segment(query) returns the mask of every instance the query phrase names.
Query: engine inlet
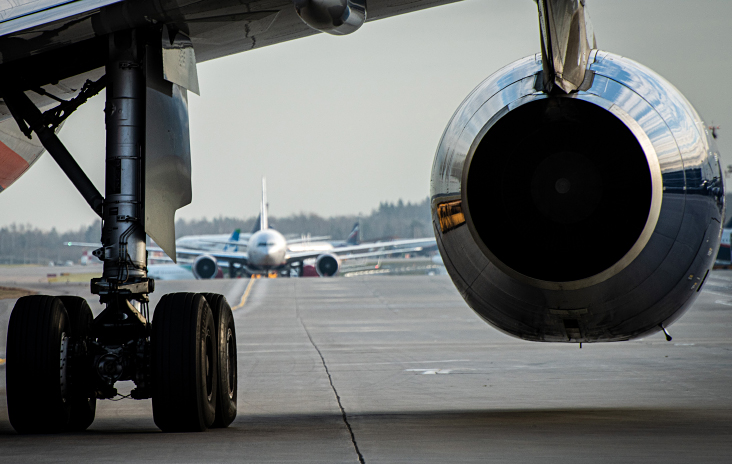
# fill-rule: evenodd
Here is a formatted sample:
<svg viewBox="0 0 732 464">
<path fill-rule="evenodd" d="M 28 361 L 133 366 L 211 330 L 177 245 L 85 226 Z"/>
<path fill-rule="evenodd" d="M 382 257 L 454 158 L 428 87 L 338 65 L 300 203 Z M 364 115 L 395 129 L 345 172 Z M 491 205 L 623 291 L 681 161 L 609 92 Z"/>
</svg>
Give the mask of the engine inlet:
<svg viewBox="0 0 732 464">
<path fill-rule="evenodd" d="M 490 128 L 466 163 L 468 168 L 464 198 L 469 219 L 483 244 L 503 264 L 526 276 L 543 281 L 564 282 L 580 280 L 600 273 L 618 262 L 636 243 L 647 222 L 652 199 L 652 177 L 645 153 L 633 133 L 613 114 L 594 104 L 574 98 L 546 98 L 529 102 L 507 113 Z"/>
</svg>

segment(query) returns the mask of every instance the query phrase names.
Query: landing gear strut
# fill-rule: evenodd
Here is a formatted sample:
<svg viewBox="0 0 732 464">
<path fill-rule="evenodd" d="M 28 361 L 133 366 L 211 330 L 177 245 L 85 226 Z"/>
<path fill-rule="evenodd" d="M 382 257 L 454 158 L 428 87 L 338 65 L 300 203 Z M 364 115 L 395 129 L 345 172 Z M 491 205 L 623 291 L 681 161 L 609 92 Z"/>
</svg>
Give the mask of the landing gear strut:
<svg viewBox="0 0 732 464">
<path fill-rule="evenodd" d="M 132 379 L 136 386 L 129 395 L 135 399 L 152 398 L 155 423 L 164 431 L 201 431 L 213 426 L 226 427 L 236 418 L 236 337 L 231 309 L 223 296 L 215 294 L 177 293 L 163 296 L 157 306 L 154 323 L 150 323 L 149 294 L 154 291 L 154 281 L 147 276 L 145 212 L 146 101 L 151 58 L 145 54 L 160 46 L 160 30 L 127 30 L 110 35 L 106 69 L 107 101 L 105 111 L 107 128 L 105 198 L 101 204 L 100 197 L 77 165 L 65 170 L 74 173 L 74 183 L 93 207 L 102 215 L 102 247 L 93 253 L 104 263 L 102 277 L 91 281 L 91 293 L 98 295 L 105 308 L 94 320 L 86 300 L 79 297 L 30 296 L 19 299 L 11 315 L 8 330 L 7 363 L 7 401 L 11 424 L 19 433 L 36 433 L 86 429 L 94 420 L 96 400 L 117 397 L 115 382 Z M 22 128 L 45 134 L 44 146 L 52 154 L 61 150 L 73 161 L 55 136 L 26 97 L 19 91 L 6 100 L 15 102 L 14 115 Z"/>
</svg>

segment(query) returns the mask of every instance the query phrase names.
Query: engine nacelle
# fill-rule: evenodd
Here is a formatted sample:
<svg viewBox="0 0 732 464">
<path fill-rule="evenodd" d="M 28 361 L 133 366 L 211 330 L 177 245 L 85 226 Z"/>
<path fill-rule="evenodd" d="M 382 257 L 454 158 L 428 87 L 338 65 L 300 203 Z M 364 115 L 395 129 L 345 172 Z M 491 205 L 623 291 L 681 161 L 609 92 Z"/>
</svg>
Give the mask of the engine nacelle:
<svg viewBox="0 0 732 464">
<path fill-rule="evenodd" d="M 216 278 L 219 273 L 219 268 L 216 260 L 213 256 L 207 255 L 201 255 L 196 258 L 191 268 L 193 274 L 196 279 L 211 279 Z"/>
<path fill-rule="evenodd" d="M 318 256 L 315 264 L 315 268 L 319 276 L 324 277 L 331 277 L 337 274 L 339 270 L 340 266 L 340 262 L 336 256 L 328 253 L 325 253 Z"/>
<path fill-rule="evenodd" d="M 334 35 L 345 35 L 354 32 L 362 26 L 366 19 L 366 0 L 294 0 L 295 10 L 300 17 L 307 25 L 316 30 Z"/>
<path fill-rule="evenodd" d="M 634 61 L 602 51 L 592 51 L 585 81 L 577 93 L 550 96 L 543 92 L 541 55 L 528 57 L 503 68 L 480 84 L 463 102 L 448 125 L 436 153 L 431 180 L 432 215 L 437 242 L 447 270 L 466 302 L 487 322 L 510 335 L 533 341 L 587 342 L 627 340 L 656 332 L 679 318 L 695 299 L 718 251 L 724 214 L 724 196 L 718 151 L 701 118 L 683 96 L 667 81 Z"/>
</svg>

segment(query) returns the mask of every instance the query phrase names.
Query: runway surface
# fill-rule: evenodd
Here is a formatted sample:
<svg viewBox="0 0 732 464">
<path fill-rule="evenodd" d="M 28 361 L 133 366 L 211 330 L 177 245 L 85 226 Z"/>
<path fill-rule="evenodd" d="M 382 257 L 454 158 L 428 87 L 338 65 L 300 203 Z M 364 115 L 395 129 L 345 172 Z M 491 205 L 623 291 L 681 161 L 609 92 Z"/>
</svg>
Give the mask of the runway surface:
<svg viewBox="0 0 732 464">
<path fill-rule="evenodd" d="M 672 343 L 660 335 L 632 342 L 589 345 L 542 344 L 520 341 L 500 333 L 480 320 L 464 303 L 446 276 L 259 280 L 254 283 L 244 305 L 235 311 L 239 361 L 239 416 L 229 428 L 193 434 L 163 434 L 153 424 L 150 400 L 98 401 L 97 419 L 86 433 L 37 436 L 16 436 L 6 417 L 4 367 L 0 367 L 0 462 L 301 462 L 324 463 L 472 462 L 563 463 L 727 463 L 732 462 L 732 271 L 713 271 L 695 307 L 671 328 Z M 226 295 L 232 306 L 240 305 L 248 280 L 218 280 L 214 281 L 158 282 L 153 303 L 164 293 L 178 291 L 216 291 Z M 23 285 L 47 293 L 88 294 L 86 284 L 49 285 L 29 282 Z M 5 331 L 14 300 L 0 300 L 0 358 L 4 358 Z M 0 271 L 0 285 L 8 277 Z"/>
</svg>

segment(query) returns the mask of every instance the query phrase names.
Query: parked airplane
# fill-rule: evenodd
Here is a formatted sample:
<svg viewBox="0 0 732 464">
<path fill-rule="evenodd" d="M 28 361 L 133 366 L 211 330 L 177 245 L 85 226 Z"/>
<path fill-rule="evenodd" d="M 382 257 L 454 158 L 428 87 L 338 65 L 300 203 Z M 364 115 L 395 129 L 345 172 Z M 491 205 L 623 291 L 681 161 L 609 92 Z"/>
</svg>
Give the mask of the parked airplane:
<svg viewBox="0 0 732 464">
<path fill-rule="evenodd" d="M 219 235 L 205 235 L 183 237 L 175 241 L 177 246 L 189 249 L 206 250 L 237 251 L 247 249 L 250 236 L 260 230 L 261 216 L 258 216 L 255 225 L 251 234 L 242 235 L 238 239 L 234 239 L 233 236 L 227 239 L 223 236 Z M 328 250 L 336 247 L 348 245 L 356 245 L 360 243 L 358 230 L 360 225 L 356 223 L 345 241 L 329 241 L 331 236 L 313 236 L 309 235 L 291 236 L 286 236 L 289 251 L 306 251 L 318 249 L 323 250 Z"/>
<path fill-rule="evenodd" d="M 209 279 L 221 274 L 221 267 L 228 268 L 229 276 L 277 273 L 279 275 L 290 276 L 290 270 L 295 269 L 300 276 L 304 276 L 303 267 L 306 260 L 315 259 L 314 269 L 320 277 L 334 276 L 338 271 L 342 260 L 409 252 L 420 251 L 428 247 L 435 247 L 434 238 L 397 240 L 386 242 L 363 244 L 348 244 L 358 240 L 358 223 L 342 246 L 334 246 L 329 242 L 313 243 L 299 243 L 297 248 L 291 248 L 283 234 L 269 227 L 266 181 L 263 177 L 262 182 L 262 199 L 260 207 L 260 224 L 256 231 L 250 236 L 244 251 L 206 251 L 177 248 L 177 258 L 191 264 L 191 270 L 196 279 Z M 149 251 L 163 251 L 155 247 L 149 247 Z"/>
<path fill-rule="evenodd" d="M 85 429 L 93 422 L 96 398 L 114 398 L 118 380 L 134 380 L 133 398 L 151 398 L 155 423 L 164 431 L 192 431 L 230 424 L 236 414 L 236 339 L 231 310 L 221 294 L 173 293 L 160 298 L 152 325 L 146 307 L 155 284 L 147 276 L 146 233 L 170 256 L 176 256 L 173 213 L 192 200 L 187 90 L 198 92 L 196 63 L 321 32 L 339 35 L 353 33 L 369 21 L 447 3 L 453 0 L 373 0 L 315 0 L 205 0 L 188 2 L 132 0 L 45 0 L 0 2 L 0 188 L 7 188 L 47 149 L 102 221 L 102 246 L 94 254 L 104 261 L 103 275 L 90 286 L 107 308 L 94 319 L 85 299 L 37 295 L 20 298 L 11 314 L 7 332 L 6 391 L 10 423 L 21 434 Z M 537 0 L 541 53 L 515 61 L 487 78 L 459 106 L 443 133 L 434 160 L 430 187 L 433 224 L 444 265 L 465 301 L 484 320 L 508 334 L 530 341 L 582 343 L 630 340 L 662 331 L 681 316 L 699 295 L 718 250 L 725 209 L 723 179 L 713 135 L 685 97 L 671 84 L 636 61 L 597 49 L 585 0 Z M 106 86 L 106 131 L 105 196 L 94 186 L 56 135 L 65 117 Z M 255 268 L 276 269 L 292 263 L 282 239 L 267 229 L 265 217 L 259 237 L 251 237 L 248 253 L 229 256 Z M 324 275 L 337 270 L 337 259 L 320 254 Z M 212 335 L 186 338 L 191 333 Z"/>
<path fill-rule="evenodd" d="M 259 216 L 251 233 L 247 233 L 241 234 L 240 229 L 236 229 L 230 236 L 223 234 L 195 235 L 185 236 L 176 240 L 176 247 L 180 247 L 190 249 L 212 251 L 239 251 L 240 249 L 245 249 L 252 234 L 260 230 L 260 225 L 261 219 Z M 288 237 L 288 244 L 294 244 L 304 242 L 318 242 L 324 240 L 330 239 L 330 236 L 319 236 L 315 237 L 303 236 L 301 237 Z"/>
<path fill-rule="evenodd" d="M 206 257 L 194 262 L 193 256 L 213 256 L 210 254 L 246 252 L 250 240 L 243 240 L 239 228 L 229 236 L 219 234 L 186 236 L 176 240 L 176 246 L 179 251 L 178 264 L 174 264 L 172 259 L 159 248 L 154 245 L 148 247 L 148 277 L 158 280 L 176 280 L 218 278 L 224 277 L 224 270 L 228 270 L 228 275 L 231 277 L 262 272 L 263 269 L 247 270 L 240 259 L 232 259 L 229 254 L 214 264 Z M 286 238 L 288 253 L 319 252 L 320 255 L 337 247 L 359 245 L 359 225 L 357 221 L 345 241 L 327 242 L 328 236 L 317 237 L 303 236 L 299 238 Z M 302 262 L 294 262 L 300 276 L 320 275 L 316 264 L 303 267 Z M 101 243 L 87 242 L 63 242 L 68 246 L 100 248 Z M 379 244 L 369 248 L 402 248 L 401 242 Z M 417 245 L 424 242 L 424 248 L 435 247 L 434 238 L 417 241 Z M 95 258 L 85 251 L 81 263 L 86 264 Z M 253 233 L 244 235 L 248 238 L 261 229 L 261 213 Z M 281 274 L 289 276 L 291 265 L 282 269 Z M 195 262 L 199 263 L 202 274 L 193 271 Z M 408 242 L 408 251 L 415 251 L 414 242 Z M 215 269 L 212 275 L 207 272 L 208 268 Z"/>
</svg>

